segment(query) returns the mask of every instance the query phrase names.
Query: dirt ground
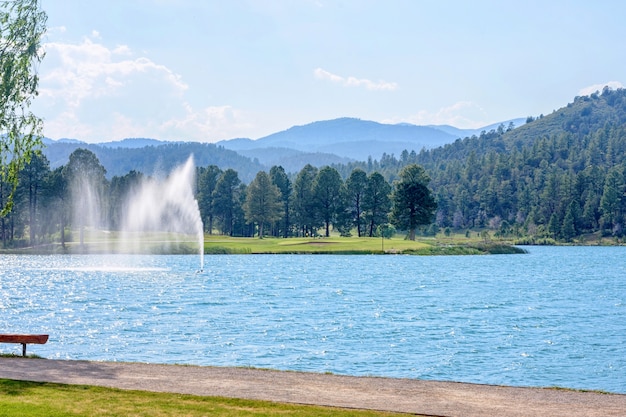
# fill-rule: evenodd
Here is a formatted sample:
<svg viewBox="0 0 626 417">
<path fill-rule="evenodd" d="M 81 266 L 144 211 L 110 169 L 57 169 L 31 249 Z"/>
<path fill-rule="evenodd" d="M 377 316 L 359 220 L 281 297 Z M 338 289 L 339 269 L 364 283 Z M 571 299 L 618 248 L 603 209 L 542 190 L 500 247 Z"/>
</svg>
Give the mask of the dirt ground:
<svg viewBox="0 0 626 417">
<path fill-rule="evenodd" d="M 21 358 L 0 358 L 0 378 L 5 379 L 92 385 L 127 389 L 266 400 L 278 402 L 321 405 L 346 408 L 382 410 L 433 416 L 492 417 L 565 416 L 569 417 L 626 416 L 626 395 L 534 388 L 519 388 L 460 383 L 372 377 L 357 377 L 298 372 L 287 372 L 241 368 L 187 366 L 128 363 L 25 359 Z"/>
</svg>

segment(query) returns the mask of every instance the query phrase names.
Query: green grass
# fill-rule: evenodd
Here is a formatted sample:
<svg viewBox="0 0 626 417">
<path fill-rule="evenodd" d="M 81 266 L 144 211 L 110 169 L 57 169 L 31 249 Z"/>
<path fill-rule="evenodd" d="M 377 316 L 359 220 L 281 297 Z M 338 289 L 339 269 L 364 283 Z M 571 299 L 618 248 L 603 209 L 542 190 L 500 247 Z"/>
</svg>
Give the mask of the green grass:
<svg viewBox="0 0 626 417">
<path fill-rule="evenodd" d="M 509 245 L 501 243 L 485 243 L 480 241 L 431 239 L 425 239 L 412 241 L 399 237 L 388 239 L 362 237 L 358 238 L 331 237 L 327 238 L 234 238 L 211 235 L 205 237 L 205 254 L 383 254 L 440 255 L 472 255 L 490 253 L 521 253 Z"/>
<path fill-rule="evenodd" d="M 336 235 L 326 238 L 278 238 L 266 237 L 262 239 L 255 238 L 232 237 L 217 235 L 205 235 L 204 250 L 206 254 L 398 254 L 421 255 L 472 255 L 490 253 L 515 253 L 507 242 L 494 241 L 486 242 L 476 237 L 470 239 L 460 235 L 419 238 L 415 241 L 406 240 L 403 235 L 398 234 L 390 239 L 382 239 L 378 237 L 340 237 Z M 25 254 L 48 253 L 70 253 L 74 254 L 87 253 L 95 254 L 102 253 L 190 254 L 198 254 L 198 244 L 195 236 L 156 232 L 140 234 L 136 236 L 141 243 L 134 244 L 127 240 L 117 232 L 86 231 L 84 247 L 75 241 L 67 242 L 64 249 L 60 244 L 50 244 L 28 248 L 21 248 L 0 250 L 0 253 L 20 253 Z M 75 240 L 77 232 L 73 232 Z"/>
<path fill-rule="evenodd" d="M 155 417 L 174 416 L 192 417 L 199 416 L 313 416 L 346 417 L 402 416 L 406 414 L 389 413 L 361 410 L 349 410 L 336 408 L 277 403 L 262 401 L 199 396 L 124 390 L 87 386 L 17 381 L 0 379 L 0 416 L 40 417 L 121 416 Z"/>
<path fill-rule="evenodd" d="M 243 253 L 266 254 L 371 254 L 390 253 L 401 253 L 407 250 L 415 251 L 426 248 L 431 245 L 426 243 L 406 240 L 398 238 L 381 240 L 380 238 L 346 238 L 340 237 L 318 238 L 232 238 L 214 235 L 205 237 L 205 253 L 210 254 L 230 253 L 234 254 Z"/>
</svg>

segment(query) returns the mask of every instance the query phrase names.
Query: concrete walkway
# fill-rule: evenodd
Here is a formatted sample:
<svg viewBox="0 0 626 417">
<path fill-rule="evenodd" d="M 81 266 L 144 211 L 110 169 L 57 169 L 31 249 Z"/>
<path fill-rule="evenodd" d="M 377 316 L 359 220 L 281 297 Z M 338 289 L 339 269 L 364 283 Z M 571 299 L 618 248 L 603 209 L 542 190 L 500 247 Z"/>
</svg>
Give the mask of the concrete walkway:
<svg viewBox="0 0 626 417">
<path fill-rule="evenodd" d="M 532 388 L 518 388 L 459 383 L 387 378 L 355 377 L 296 372 L 286 372 L 236 368 L 164 365 L 129 363 L 45 360 L 14 358 L 0 358 L 0 378 L 5 379 L 92 385 L 138 390 L 265 400 L 278 402 L 321 405 L 346 408 L 381 410 L 436 416 L 482 417 L 545 416 L 589 417 L 626 416 L 626 395 L 606 394 Z"/>
</svg>

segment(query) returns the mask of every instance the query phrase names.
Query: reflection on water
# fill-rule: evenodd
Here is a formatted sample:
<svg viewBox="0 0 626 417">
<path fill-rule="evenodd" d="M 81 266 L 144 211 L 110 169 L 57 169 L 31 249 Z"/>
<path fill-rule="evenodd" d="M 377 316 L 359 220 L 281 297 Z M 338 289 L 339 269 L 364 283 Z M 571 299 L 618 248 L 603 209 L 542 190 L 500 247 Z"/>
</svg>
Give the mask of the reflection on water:
<svg viewBox="0 0 626 417">
<path fill-rule="evenodd" d="M 373 375 L 529 386 L 560 386 L 626 393 L 626 259 L 623 248 L 531 248 L 528 255 L 424 257 L 415 256 L 255 255 L 208 256 L 203 274 L 197 274 L 197 256 L 0 256 L 0 328 L 2 333 L 50 333 L 49 342 L 30 351 L 51 358 L 259 367 L 359 375 Z M 20 348 L 4 344 L 0 353 Z"/>
</svg>

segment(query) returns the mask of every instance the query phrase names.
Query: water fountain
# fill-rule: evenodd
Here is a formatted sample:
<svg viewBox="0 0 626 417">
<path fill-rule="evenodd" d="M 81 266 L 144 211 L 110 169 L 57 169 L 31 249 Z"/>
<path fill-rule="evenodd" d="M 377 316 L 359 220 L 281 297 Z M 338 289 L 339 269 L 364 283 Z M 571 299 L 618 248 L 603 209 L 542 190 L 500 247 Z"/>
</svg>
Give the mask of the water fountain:
<svg viewBox="0 0 626 417">
<path fill-rule="evenodd" d="M 203 227 L 198 204 L 194 196 L 195 176 L 195 165 L 192 155 L 185 163 L 163 178 L 156 176 L 143 178 L 136 187 L 130 190 L 123 205 L 119 208 L 122 212 L 119 236 L 110 232 L 104 224 L 101 181 L 96 176 L 76 175 L 72 184 L 74 225 L 79 227 L 80 239 L 80 250 L 85 253 L 93 252 L 120 253 L 189 253 L 190 238 L 193 247 L 197 244 L 200 257 L 200 270 L 204 269 L 204 238 Z M 86 231 L 89 235 L 89 244 L 85 244 L 84 237 Z"/>
<path fill-rule="evenodd" d="M 123 221 L 121 239 L 122 244 L 130 241 L 136 251 L 141 251 L 140 245 L 160 243 L 162 247 L 182 243 L 181 236 L 194 236 L 199 247 L 200 263 L 200 270 L 204 269 L 204 241 L 203 226 L 197 201 L 194 196 L 195 172 L 194 156 L 190 156 L 184 165 L 180 166 L 164 179 L 150 178 L 143 179 L 139 187 L 128 196 L 127 207 Z M 147 234 L 151 234 L 152 238 L 146 239 Z"/>
</svg>

